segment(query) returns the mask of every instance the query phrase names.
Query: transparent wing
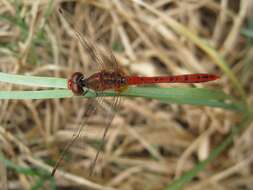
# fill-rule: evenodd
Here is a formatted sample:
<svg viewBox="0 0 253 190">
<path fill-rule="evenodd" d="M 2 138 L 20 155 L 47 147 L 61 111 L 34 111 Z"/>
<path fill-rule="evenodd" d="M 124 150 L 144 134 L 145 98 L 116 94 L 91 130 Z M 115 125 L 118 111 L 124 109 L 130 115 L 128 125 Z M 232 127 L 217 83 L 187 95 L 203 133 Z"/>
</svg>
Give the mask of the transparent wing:
<svg viewBox="0 0 253 190">
<path fill-rule="evenodd" d="M 113 119 L 119 108 L 121 101 L 121 97 L 119 96 L 117 96 L 113 98 L 112 107 L 112 112 L 106 112 L 108 113 L 106 117 L 105 126 L 104 124 L 105 128 L 104 131 L 102 135 L 102 139 L 97 151 L 96 155 L 90 166 L 90 171 L 89 175 L 91 176 L 93 174 L 95 166 L 101 151 L 104 149 L 105 141 L 106 141 L 106 137 L 108 133 L 110 127 L 112 123 Z M 103 102 L 102 103 L 103 105 Z"/>
<path fill-rule="evenodd" d="M 64 9 L 59 8 L 59 13 L 60 17 L 68 23 L 75 34 L 76 37 L 78 41 L 79 41 L 83 48 L 88 54 L 92 61 L 91 65 L 92 64 L 94 71 L 109 70 L 113 70 L 117 69 L 117 63 L 115 58 L 111 51 L 108 51 L 108 50 L 104 48 L 98 47 L 89 35 L 90 34 L 85 34 L 85 35 L 81 32 L 80 27 L 79 27 L 75 24 L 74 20 L 70 14 L 63 10 Z"/>
<path fill-rule="evenodd" d="M 91 64 L 93 69 L 97 71 L 105 70 L 110 71 L 120 72 L 116 59 L 111 50 L 99 47 L 95 44 L 87 34 L 85 36 L 80 32 L 81 30 L 76 25 L 72 16 L 62 9 L 60 7 L 59 12 L 60 17 L 66 21 L 71 27 L 77 39 L 80 43 L 82 47 L 88 54 L 92 61 Z M 102 140 L 95 157 L 91 165 L 90 170 L 90 175 L 92 175 L 97 160 L 99 156 L 101 151 L 104 147 L 104 143 L 110 127 L 117 110 L 118 110 L 121 100 L 122 99 L 118 96 L 114 97 L 111 103 L 111 107 L 113 111 L 109 112 L 106 112 L 105 121 L 105 128 L 102 136 Z M 81 133 L 86 126 L 88 119 L 84 119 L 77 129 L 73 136 L 71 140 L 65 147 L 52 172 L 52 176 L 54 174 L 64 156 L 69 149 L 79 137 Z M 94 114 L 98 105 L 94 106 L 87 106 L 87 110 L 85 114 L 88 118 Z M 99 97 L 98 101 L 102 106 L 105 105 L 103 97 Z M 94 101 L 92 102 L 88 101 L 90 105 L 95 105 Z"/>
<path fill-rule="evenodd" d="M 56 162 L 54 167 L 51 173 L 51 176 L 54 176 L 56 171 L 58 168 L 61 162 L 66 154 L 69 150 L 70 148 L 76 141 L 80 136 L 82 131 L 87 127 L 87 122 L 88 122 L 90 117 L 95 114 L 96 110 L 98 106 L 98 104 L 101 104 L 103 98 L 101 97 L 100 97 L 96 99 L 89 99 L 86 104 L 87 104 L 84 115 L 84 118 L 80 124 L 76 128 L 74 133 L 73 134 L 71 139 L 64 148 L 60 155 L 60 156 Z"/>
</svg>

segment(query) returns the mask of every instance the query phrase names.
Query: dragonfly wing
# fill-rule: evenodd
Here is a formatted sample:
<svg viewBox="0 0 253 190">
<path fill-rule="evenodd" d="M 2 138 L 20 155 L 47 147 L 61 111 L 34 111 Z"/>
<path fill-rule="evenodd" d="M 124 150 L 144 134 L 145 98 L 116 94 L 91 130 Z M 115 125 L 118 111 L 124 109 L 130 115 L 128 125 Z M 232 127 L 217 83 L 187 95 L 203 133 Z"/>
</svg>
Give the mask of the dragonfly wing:
<svg viewBox="0 0 253 190">
<path fill-rule="evenodd" d="M 117 111 L 121 103 L 121 97 L 119 96 L 115 96 L 117 97 L 114 97 L 112 105 L 112 109 L 113 109 L 111 113 L 108 113 L 106 119 L 105 124 L 105 128 L 103 133 L 101 142 L 99 146 L 95 157 L 91 164 L 90 169 L 90 177 L 93 174 L 95 166 L 101 151 L 104 149 L 105 141 L 106 141 L 106 137 L 108 133 L 109 129 Z"/>
<path fill-rule="evenodd" d="M 96 70 L 104 70 L 105 68 L 102 57 L 101 57 L 97 47 L 96 47 L 95 43 L 91 40 L 92 38 L 88 36 L 88 34 L 85 35 L 88 37 L 85 37 L 83 33 L 81 31 L 80 26 L 79 28 L 71 15 L 62 9 L 60 7 L 58 13 L 59 11 L 60 18 L 61 18 L 67 22 L 70 25 L 71 29 L 74 33 L 76 38 L 80 43 L 85 51 L 86 51 L 92 61 L 92 66 L 98 67 L 96 69 L 92 68 L 91 70 L 95 70 L 93 72 Z M 96 63 L 93 63 L 94 62 Z"/>
<path fill-rule="evenodd" d="M 79 26 L 78 28 L 76 24 L 75 23 L 73 18 L 72 20 L 72 16 L 68 14 L 68 13 L 61 9 L 59 9 L 59 13 L 62 18 L 70 25 L 76 37 L 85 51 L 87 52 L 92 61 L 90 66 L 96 67 L 100 67 L 97 71 L 105 70 L 107 71 L 112 70 L 110 71 L 120 72 L 116 59 L 111 50 L 109 50 L 97 47 L 95 44 L 87 34 L 84 36 L 81 31 Z M 102 138 L 102 143 L 99 147 L 97 152 L 95 158 L 92 163 L 91 166 L 90 174 L 92 174 L 97 160 L 101 151 L 103 148 L 105 139 L 109 129 L 111 125 L 111 123 L 115 115 L 115 111 L 114 112 L 108 113 L 106 117 L 105 126 L 105 127 Z M 114 110 L 117 110 L 120 104 L 120 97 L 116 96 L 118 97 L 114 97 L 113 102 L 111 105 Z M 73 139 L 67 147 L 65 153 L 77 138 L 73 138 Z M 81 126 L 79 130 L 78 128 L 77 134 L 80 135 L 80 132 L 84 129 Z M 99 103 L 103 103 L 103 99 L 101 98 Z M 88 111 L 88 115 L 92 115 L 89 113 Z"/>
<path fill-rule="evenodd" d="M 102 48 L 97 46 L 93 41 L 89 34 L 86 33 L 85 35 L 82 33 L 80 27 L 78 27 L 71 15 L 62 9 L 60 7 L 59 12 L 59 14 L 71 27 L 78 41 L 79 41 L 83 48 L 89 55 L 92 61 L 91 64 L 94 67 L 96 67 L 96 69 L 93 68 L 93 72 L 97 71 L 106 70 L 110 70 L 117 71 L 119 70 L 117 62 L 115 57 L 113 54 L 111 49 Z"/>
<path fill-rule="evenodd" d="M 100 97 L 96 99 L 89 99 L 87 103 L 86 103 L 87 105 L 84 114 L 84 118 L 80 124 L 76 126 L 79 126 L 77 127 L 76 127 L 71 139 L 64 148 L 60 155 L 60 156 L 56 162 L 54 167 L 51 173 L 51 176 L 54 176 L 56 171 L 58 168 L 60 164 L 64 157 L 71 147 L 76 141 L 80 136 L 82 131 L 87 127 L 87 122 L 88 122 L 90 117 L 95 114 L 98 104 L 101 103 L 103 98 L 101 97 Z"/>
</svg>

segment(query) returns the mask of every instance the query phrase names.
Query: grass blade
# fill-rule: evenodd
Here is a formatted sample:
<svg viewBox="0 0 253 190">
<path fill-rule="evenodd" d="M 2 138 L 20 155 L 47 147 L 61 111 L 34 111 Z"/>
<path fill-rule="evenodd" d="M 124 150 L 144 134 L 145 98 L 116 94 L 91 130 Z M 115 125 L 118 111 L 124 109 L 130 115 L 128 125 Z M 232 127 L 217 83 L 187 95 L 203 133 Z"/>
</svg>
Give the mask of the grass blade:
<svg viewBox="0 0 253 190">
<path fill-rule="evenodd" d="M 61 88 L 67 88 L 67 80 L 62 78 L 51 77 L 47 77 L 29 76 L 21 75 L 9 74 L 1 72 L 0 73 L 0 82 L 6 82 L 14 84 L 24 85 L 40 87 L 44 87 Z"/>
<path fill-rule="evenodd" d="M 0 99 L 11 99 L 20 100 L 37 99 L 46 99 L 63 98 L 72 97 L 73 95 L 71 91 L 69 90 L 40 90 L 36 91 L 0 91 Z"/>
<path fill-rule="evenodd" d="M 244 111 L 244 104 L 237 102 L 231 97 L 227 95 L 221 91 L 205 89 L 201 88 L 170 88 L 148 87 L 132 87 L 127 90 L 119 94 L 118 94 L 113 91 L 107 91 L 100 93 L 95 94 L 94 92 L 90 91 L 83 97 L 88 98 L 94 98 L 98 95 L 99 96 L 115 96 L 117 95 L 129 97 L 140 97 L 159 100 L 166 103 L 186 104 L 193 105 L 209 106 L 214 107 L 227 109 L 233 111 Z M 0 91 L 0 99 L 45 99 L 62 98 L 66 98 L 73 97 L 73 93 L 69 90 L 40 90 L 38 91 Z"/>
<path fill-rule="evenodd" d="M 209 157 L 205 160 L 196 165 L 193 169 L 187 172 L 182 176 L 181 177 L 170 184 L 168 186 L 166 189 L 167 190 L 177 190 L 182 189 L 184 185 L 185 185 L 193 179 L 199 172 L 204 170 L 206 166 L 210 163 L 222 153 L 228 146 L 232 144 L 234 136 L 237 134 L 251 122 L 252 118 L 253 117 L 249 114 L 245 114 L 244 118 L 242 120 L 239 124 L 239 125 L 234 127 L 234 131 L 233 129 L 231 132 L 223 142 L 215 148 L 212 151 Z"/>
</svg>

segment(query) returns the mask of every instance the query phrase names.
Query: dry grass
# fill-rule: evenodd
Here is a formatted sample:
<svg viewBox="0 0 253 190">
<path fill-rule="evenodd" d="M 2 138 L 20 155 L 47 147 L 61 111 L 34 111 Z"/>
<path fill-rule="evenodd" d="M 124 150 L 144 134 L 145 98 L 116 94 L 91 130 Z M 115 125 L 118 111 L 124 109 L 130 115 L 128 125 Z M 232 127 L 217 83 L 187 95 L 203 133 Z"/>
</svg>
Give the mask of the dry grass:
<svg viewBox="0 0 253 190">
<path fill-rule="evenodd" d="M 252 0 L 232 1 L 216 1 L 212 0 L 192 1 L 161 0 L 144 2 L 131 0 L 119 1 L 115 0 L 107 1 L 53 1 L 52 7 L 47 0 L 29 1 L 15 1 L 1 0 L 0 5 L 0 67 L 2 72 L 46 76 L 67 77 L 75 70 L 86 70 L 89 58 L 80 45 L 71 35 L 71 28 L 56 14 L 59 6 L 72 12 L 74 20 L 81 30 L 89 33 L 98 46 L 111 47 L 120 65 L 128 73 L 143 75 L 169 75 L 205 72 L 218 74 L 223 77 L 217 82 L 195 85 L 199 87 L 220 89 L 240 100 L 246 99 L 249 105 L 252 105 L 252 45 L 250 39 L 241 34 L 241 29 L 252 17 Z M 82 137 L 71 149 L 56 175 L 57 189 L 119 189 L 123 190 L 142 189 L 166 189 L 175 178 L 180 179 L 183 173 L 209 157 L 211 150 L 225 139 L 234 125 L 238 124 L 243 114 L 230 112 L 219 108 L 169 104 L 162 103 L 158 101 L 139 98 L 125 98 L 118 113 L 114 118 L 103 154 L 99 159 L 93 176 L 89 177 L 89 167 L 96 153 L 96 144 L 102 138 L 104 115 L 97 114 L 89 120 L 89 125 Z M 38 181 L 44 183 L 43 177 L 34 177 L 33 171 L 44 169 L 50 171 L 61 150 L 71 138 L 74 129 L 82 119 L 85 108 L 85 100 L 74 99 L 32 100 L 28 101 L 2 100 L 0 108 L 0 149 L 5 158 L 12 163 L 0 164 L 0 184 L 3 189 L 31 189 Z M 253 157 L 253 122 L 233 138 L 234 143 L 225 150 L 218 158 L 213 161 L 190 182 L 185 185 L 183 189 L 252 189 L 253 185 L 252 165 Z M 1 89 L 25 89 L 1 83 Z M 200 38 L 206 40 L 213 48 L 208 49 Z M 227 69 L 220 59 L 221 54 L 228 65 Z M 44 185 L 45 189 L 52 187 L 47 180 Z M 28 167 L 27 173 L 21 170 Z"/>
</svg>

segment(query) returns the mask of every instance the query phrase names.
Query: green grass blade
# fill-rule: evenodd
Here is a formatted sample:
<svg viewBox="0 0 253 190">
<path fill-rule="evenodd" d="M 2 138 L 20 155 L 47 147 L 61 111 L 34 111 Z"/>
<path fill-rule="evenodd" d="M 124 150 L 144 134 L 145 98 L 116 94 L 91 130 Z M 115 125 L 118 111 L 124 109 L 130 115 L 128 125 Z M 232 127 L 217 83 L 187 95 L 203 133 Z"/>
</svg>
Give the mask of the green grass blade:
<svg viewBox="0 0 253 190">
<path fill-rule="evenodd" d="M 71 91 L 69 90 L 40 90 L 36 91 L 0 91 L 0 99 L 11 99 L 20 100 L 37 99 L 46 99 L 63 98 L 72 97 L 73 95 Z"/>
<path fill-rule="evenodd" d="M 121 93 L 120 95 L 123 96 L 137 97 L 141 97 L 160 100 L 160 101 L 168 103 L 184 104 L 208 106 L 221 108 L 228 109 L 234 111 L 244 111 L 244 104 L 237 102 L 231 97 L 222 92 L 223 91 L 212 90 L 201 88 L 189 88 L 191 87 L 185 88 L 168 88 L 146 87 L 136 87 L 134 88 L 130 88 L 126 91 Z M 116 94 L 113 92 L 104 92 L 104 95 L 109 96 L 113 96 Z"/>
<path fill-rule="evenodd" d="M 46 189 L 44 188 L 43 188 L 47 181 L 51 182 L 50 183 L 50 189 L 53 190 L 57 189 L 56 187 L 56 183 L 53 177 L 50 176 L 50 173 L 46 173 L 46 174 L 40 176 L 36 182 L 31 189 L 31 190 Z"/>
<path fill-rule="evenodd" d="M 34 177 L 38 177 L 38 179 L 34 186 L 31 188 L 34 190 L 41 189 L 48 180 L 50 181 L 50 185 L 51 189 L 56 189 L 56 185 L 55 180 L 54 178 L 50 176 L 50 173 L 42 169 L 33 168 L 27 167 L 22 167 L 15 164 L 9 160 L 5 158 L 3 154 L 0 151 L 0 163 L 4 164 L 7 168 L 14 170 L 18 173 L 21 174 Z"/>
<path fill-rule="evenodd" d="M 241 33 L 249 38 L 253 39 L 253 30 L 252 29 L 248 29 L 244 28 L 241 30 Z"/>
<path fill-rule="evenodd" d="M 129 97 L 140 97 L 159 100 L 163 102 L 169 103 L 184 104 L 195 105 L 208 106 L 227 109 L 233 111 L 243 111 L 245 106 L 241 103 L 234 101 L 233 98 L 227 95 L 221 91 L 205 89 L 201 88 L 169 88 L 147 87 L 133 87 L 119 94 L 113 91 L 107 91 L 100 93 L 95 94 L 94 92 L 90 91 L 83 97 L 88 98 L 93 98 L 97 96 L 117 96 L 117 95 Z M 73 97 L 72 91 L 64 89 L 66 90 L 50 90 L 28 91 L 0 91 L 0 99 L 43 99 L 62 98 L 66 98 Z"/>
<path fill-rule="evenodd" d="M 67 80 L 62 78 L 51 77 L 47 77 L 29 76 L 21 75 L 9 74 L 0 72 L 0 82 L 6 82 L 14 84 L 24 85 L 40 87 L 44 87 L 61 88 L 67 88 Z"/>
<path fill-rule="evenodd" d="M 128 96 L 142 96 L 142 97 L 162 99 L 167 98 L 185 98 L 204 99 L 213 99 L 220 100 L 231 99 L 233 98 L 220 91 L 207 89 L 202 88 L 182 87 L 165 88 L 153 87 L 133 87 L 135 88 L 130 88 L 125 92 L 121 93 L 124 95 L 125 94 Z"/>
<path fill-rule="evenodd" d="M 38 169 L 34 169 L 27 167 L 22 167 L 15 164 L 9 160 L 5 158 L 3 154 L 1 152 L 0 155 L 0 162 L 6 166 L 6 167 L 14 170 L 19 173 L 21 173 L 25 175 L 34 176 L 39 176 L 41 174 L 39 170 Z"/>
<path fill-rule="evenodd" d="M 21 167 L 16 165 L 12 162 L 4 157 L 2 153 L 0 153 L 0 163 L 5 165 L 7 167 L 14 170 L 19 173 L 21 173 L 25 175 L 34 176 L 36 176 L 36 172 L 31 169 L 32 168 Z"/>
<path fill-rule="evenodd" d="M 20 1 L 15 0 L 15 10 L 16 14 L 14 16 L 10 15 L 0 15 L 0 20 L 5 20 L 14 25 L 18 26 L 20 28 L 21 32 L 21 37 L 23 40 L 27 37 L 29 32 L 29 28 L 27 24 L 26 24 L 24 19 L 21 16 L 21 9 L 22 9 Z"/>
<path fill-rule="evenodd" d="M 209 157 L 205 160 L 196 165 L 196 167 L 191 170 L 187 172 L 182 176 L 181 177 L 170 184 L 168 186 L 166 189 L 167 190 L 177 190 L 182 189 L 184 185 L 185 185 L 193 179 L 199 172 L 204 170 L 206 166 L 210 163 L 222 153 L 228 146 L 232 144 L 234 137 L 237 134 L 251 122 L 252 118 L 253 117 L 249 114 L 245 114 L 244 118 L 242 120 L 239 124 L 239 125 L 234 127 L 234 131 L 233 129 L 230 134 L 226 137 L 226 139 L 211 152 Z"/>
</svg>

